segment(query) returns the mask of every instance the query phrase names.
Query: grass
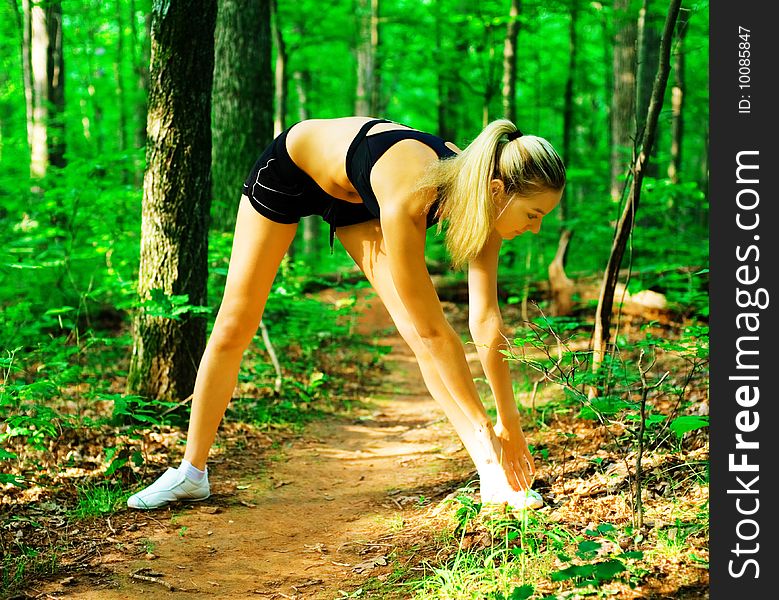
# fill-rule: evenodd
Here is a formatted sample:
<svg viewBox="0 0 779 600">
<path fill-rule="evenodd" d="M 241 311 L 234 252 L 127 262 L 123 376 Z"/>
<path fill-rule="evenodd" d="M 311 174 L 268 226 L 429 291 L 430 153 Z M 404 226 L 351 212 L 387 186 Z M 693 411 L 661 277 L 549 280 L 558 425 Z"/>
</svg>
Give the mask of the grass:
<svg viewBox="0 0 779 600">
<path fill-rule="evenodd" d="M 4 591 L 15 589 L 27 579 L 31 577 L 43 577 L 57 572 L 59 563 L 59 556 L 56 552 L 52 553 L 42 553 L 38 550 L 19 541 L 11 548 L 6 549 L 0 560 L 0 590 Z"/>
<path fill-rule="evenodd" d="M 451 528 L 440 528 L 430 531 L 440 548 L 441 561 L 425 560 L 419 568 L 424 572 L 404 582 L 396 581 L 411 572 L 392 574 L 393 586 L 408 587 L 413 600 L 529 599 L 548 600 L 559 597 L 551 592 L 566 589 L 565 597 L 572 592 L 603 597 L 617 593 L 619 587 L 634 586 L 646 571 L 641 566 L 644 560 L 642 553 L 625 552 L 617 542 L 627 534 L 626 530 L 605 523 L 583 533 L 572 531 L 563 525 L 550 521 L 543 512 L 529 511 L 510 513 L 483 510 L 481 505 L 462 495 L 455 500 L 457 505 Z"/>
<path fill-rule="evenodd" d="M 78 488 L 78 502 L 71 512 L 70 516 L 77 519 L 81 519 L 89 517 L 110 514 L 122 506 L 131 493 L 126 492 L 119 482 L 103 482 L 105 483 L 92 484 Z"/>
</svg>

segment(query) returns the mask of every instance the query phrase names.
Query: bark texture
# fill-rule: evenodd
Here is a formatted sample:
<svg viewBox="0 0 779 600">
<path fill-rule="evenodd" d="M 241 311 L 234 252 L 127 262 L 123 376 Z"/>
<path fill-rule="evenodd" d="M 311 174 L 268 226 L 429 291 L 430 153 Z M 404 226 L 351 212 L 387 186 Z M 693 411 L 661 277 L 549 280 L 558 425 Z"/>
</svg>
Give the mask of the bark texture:
<svg viewBox="0 0 779 600">
<path fill-rule="evenodd" d="M 214 61 L 214 30 L 216 15 L 216 0 L 154 0 L 152 7 L 150 81 L 147 128 L 148 138 L 142 209 L 142 229 L 139 280 L 140 300 L 147 300 L 156 289 L 167 295 L 187 295 L 189 304 L 199 306 L 206 304 L 207 242 L 210 200 L 211 133 L 210 128 L 212 82 Z M 191 395 L 200 358 L 205 347 L 206 319 L 187 312 L 179 320 L 150 314 L 140 309 L 134 323 L 134 343 L 128 379 L 128 392 L 158 399 L 179 400 Z"/>
<path fill-rule="evenodd" d="M 379 61 L 379 46 L 380 42 L 379 21 L 379 0 L 358 0 L 358 19 L 359 25 L 357 45 L 357 83 L 355 109 L 355 114 L 363 116 L 377 116 L 380 102 L 380 85 L 381 77 Z"/>
<path fill-rule="evenodd" d="M 286 128 L 287 114 L 287 102 L 288 88 L 287 65 L 287 55 L 285 42 L 281 26 L 280 17 L 278 11 L 278 0 L 270 0 L 270 11 L 271 15 L 273 43 L 276 51 L 276 57 L 274 73 L 275 79 L 275 84 L 274 137 L 280 134 Z"/>
<path fill-rule="evenodd" d="M 683 117 L 685 91 L 685 47 L 684 42 L 690 13 L 689 9 L 681 9 L 677 26 L 676 41 L 676 47 L 673 56 L 673 71 L 672 104 L 671 108 L 672 114 L 670 160 L 668 168 L 668 176 L 673 183 L 678 183 L 680 179 L 679 175 L 681 168 L 684 124 Z"/>
<path fill-rule="evenodd" d="M 520 0 L 511 0 L 509 12 L 509 21 L 507 25 L 503 51 L 502 105 L 504 118 L 516 123 L 516 63 L 519 28 L 519 17 L 521 6 Z"/>
<path fill-rule="evenodd" d="M 214 228 L 224 231 L 233 231 L 243 182 L 263 149 L 273 139 L 273 109 L 274 87 L 271 64 L 270 0 L 220 0 L 216 31 L 213 107 L 213 200 L 212 215 Z"/>
<path fill-rule="evenodd" d="M 610 194 L 613 201 L 618 202 L 621 198 L 625 168 L 631 161 L 631 156 L 634 139 L 636 83 L 635 70 L 635 47 L 637 31 L 637 16 L 631 8 L 631 0 L 614 0 L 613 8 L 615 29 L 613 55 L 613 84 L 610 116 L 611 144 L 611 154 L 610 158 L 611 174 Z"/>
</svg>

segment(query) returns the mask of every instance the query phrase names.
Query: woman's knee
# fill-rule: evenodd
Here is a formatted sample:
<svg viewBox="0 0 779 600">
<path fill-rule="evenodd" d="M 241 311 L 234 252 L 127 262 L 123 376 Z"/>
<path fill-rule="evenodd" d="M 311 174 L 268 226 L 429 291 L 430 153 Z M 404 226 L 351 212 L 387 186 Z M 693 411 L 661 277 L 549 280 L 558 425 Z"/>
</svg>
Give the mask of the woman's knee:
<svg viewBox="0 0 779 600">
<path fill-rule="evenodd" d="M 428 348 L 424 343 L 413 324 L 409 321 L 404 321 L 396 324 L 399 333 L 409 346 L 414 354 L 419 359 L 426 358 L 429 354 Z"/>
<path fill-rule="evenodd" d="M 242 316 L 238 313 L 232 313 L 226 316 L 218 315 L 211 333 L 209 340 L 209 344 L 213 349 L 223 351 L 242 351 L 246 349 L 256 333 L 259 323 L 259 319 L 254 315 L 244 315 Z"/>
</svg>

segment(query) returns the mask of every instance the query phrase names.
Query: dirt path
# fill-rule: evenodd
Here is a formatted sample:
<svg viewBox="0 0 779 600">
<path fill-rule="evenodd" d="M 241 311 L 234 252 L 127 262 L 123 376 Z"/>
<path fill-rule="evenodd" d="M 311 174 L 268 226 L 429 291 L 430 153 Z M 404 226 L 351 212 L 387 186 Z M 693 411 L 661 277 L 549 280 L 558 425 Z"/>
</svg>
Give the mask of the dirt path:
<svg viewBox="0 0 779 600">
<path fill-rule="evenodd" d="M 214 496 L 206 502 L 147 513 L 146 525 L 116 537 L 114 547 L 99 556 L 100 567 L 108 566 L 114 575 L 89 581 L 88 574 L 78 578 L 74 585 L 56 589 L 67 597 L 100 600 L 181 597 L 185 589 L 187 598 L 343 598 L 339 590 L 355 590 L 369 578 L 380 578 L 394 567 L 386 560 L 393 546 L 380 541 L 384 535 L 402 528 L 404 518 L 422 510 L 418 497 L 440 497 L 469 475 L 471 464 L 452 427 L 427 392 L 409 348 L 396 334 L 381 341 L 392 346 L 392 353 L 386 356 L 391 374 L 375 389 L 365 391 L 373 407 L 357 412 L 357 418 L 334 418 L 310 424 L 302 437 L 288 442 L 264 474 L 242 476 L 238 482 L 220 481 L 221 467 L 210 466 Z M 388 315 L 375 297 L 361 318 L 360 327 L 375 331 L 392 325 Z M 132 559 L 139 545 L 151 551 L 147 557 Z M 230 498 L 232 506 L 220 508 L 217 501 L 223 493 Z M 159 581 L 141 581 L 137 576 L 149 576 Z"/>
</svg>

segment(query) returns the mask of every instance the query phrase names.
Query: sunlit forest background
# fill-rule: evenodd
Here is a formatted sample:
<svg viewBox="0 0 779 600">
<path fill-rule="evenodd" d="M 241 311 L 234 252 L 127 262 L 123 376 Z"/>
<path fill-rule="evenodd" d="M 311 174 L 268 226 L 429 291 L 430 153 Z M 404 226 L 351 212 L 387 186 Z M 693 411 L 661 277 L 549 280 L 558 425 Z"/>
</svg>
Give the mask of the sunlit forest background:
<svg viewBox="0 0 779 600">
<path fill-rule="evenodd" d="M 509 118 L 523 131 L 549 139 L 566 162 L 568 181 L 560 207 L 546 218 L 538 236 L 524 235 L 502 245 L 499 273 L 500 301 L 518 343 L 534 346 L 531 322 L 562 332 L 592 331 L 601 283 L 624 209 L 657 75 L 668 4 L 654 1 L 422 0 L 222 0 L 202 3 L 141 0 L 8 0 L 0 5 L 0 471 L 4 587 L 15 590 L 33 577 L 59 572 L 50 552 L 64 556 L 34 525 L 5 527 L 13 519 L 54 498 L 68 519 L 114 514 L 154 457 L 146 446 L 151 431 L 175 431 L 182 440 L 196 362 L 181 368 L 176 355 L 200 355 L 221 299 L 242 183 L 264 147 L 283 129 L 302 119 L 362 115 L 386 118 L 439 135 L 464 149 L 492 119 Z M 670 60 L 652 147 L 642 173 L 640 204 L 623 258 L 615 303 L 631 313 L 634 325 L 613 335 L 606 380 L 567 378 L 556 413 L 617 426 L 624 448 L 640 448 L 673 455 L 696 485 L 706 486 L 705 459 L 687 460 L 685 453 L 705 448 L 708 299 L 708 2 L 683 2 L 670 37 Z M 317 216 L 303 219 L 267 304 L 263 324 L 238 377 L 243 388 L 226 419 L 256 425 L 298 423 L 343 407 L 340 398 L 379 367 L 381 348 L 350 326 L 349 314 L 366 282 L 339 243 L 330 255 L 327 225 Z M 166 264 L 165 251 L 142 268 L 142 212 L 167 211 L 165 229 L 189 279 L 203 279 L 194 289 L 172 278 L 155 287 L 152 274 Z M 428 229 L 427 261 L 442 298 L 454 307 L 464 305 L 465 273 L 449 270 L 442 235 Z M 700 573 L 706 546 L 705 505 L 696 495 L 696 517 L 678 517 L 672 543 Z M 644 389 L 634 354 L 649 347 L 680 359 L 673 376 L 637 405 L 635 389 Z M 155 380 L 150 364 L 157 358 L 144 330 L 152 322 L 177 333 L 168 381 Z M 184 133 L 163 158 L 150 154 L 149 132 L 170 121 Z M 186 185 L 170 208 L 151 182 L 167 170 Z M 515 357 L 521 393 L 536 393 L 532 369 Z M 616 576 L 605 568 L 554 580 L 607 582 Z M 690 490 L 664 473 L 667 494 L 685 496 Z M 326 288 L 344 294 L 339 303 L 323 303 L 315 294 Z M 602 391 L 599 405 L 582 401 L 593 384 Z M 633 507 L 630 537 L 641 528 L 641 510 Z M 529 588 L 515 587 L 515 598 L 531 598 Z M 564 280 L 567 302 L 555 295 Z M 632 582 L 641 581 L 640 569 L 631 567 Z M 557 355 L 539 361 L 551 370 Z M 586 548 L 579 557 L 596 564 Z M 664 328 L 646 336 L 645 327 Z"/>
</svg>

